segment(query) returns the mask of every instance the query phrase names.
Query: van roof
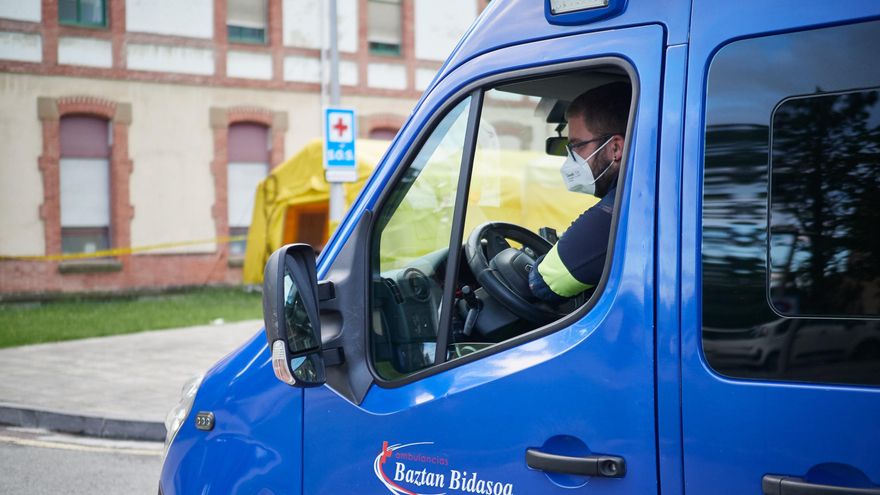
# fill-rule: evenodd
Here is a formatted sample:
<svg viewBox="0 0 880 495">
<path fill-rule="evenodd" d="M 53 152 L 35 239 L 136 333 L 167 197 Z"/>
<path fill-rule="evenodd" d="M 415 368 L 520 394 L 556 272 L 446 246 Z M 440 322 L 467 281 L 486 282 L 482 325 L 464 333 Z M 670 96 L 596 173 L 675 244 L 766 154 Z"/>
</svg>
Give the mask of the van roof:
<svg viewBox="0 0 880 495">
<path fill-rule="evenodd" d="M 686 43 L 691 9 L 691 0 L 627 0 L 621 13 L 615 16 L 575 25 L 550 24 L 545 15 L 545 0 L 492 0 L 484 11 L 475 21 L 439 72 L 435 81 L 439 81 L 457 66 L 482 54 L 508 46 L 545 39 L 612 28 L 650 24 L 659 24 L 664 26 L 667 36 L 667 45 Z"/>
</svg>

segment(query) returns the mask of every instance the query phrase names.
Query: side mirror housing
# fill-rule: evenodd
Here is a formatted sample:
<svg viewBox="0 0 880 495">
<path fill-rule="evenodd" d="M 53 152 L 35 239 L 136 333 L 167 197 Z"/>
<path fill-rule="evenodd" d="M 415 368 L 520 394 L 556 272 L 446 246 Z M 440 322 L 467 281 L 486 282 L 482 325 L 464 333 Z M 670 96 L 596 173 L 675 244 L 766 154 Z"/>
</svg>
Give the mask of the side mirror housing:
<svg viewBox="0 0 880 495">
<path fill-rule="evenodd" d="M 321 341 L 318 290 L 315 255 L 312 247 L 306 244 L 290 244 L 282 247 L 272 254 L 265 266 L 262 302 L 265 330 L 272 356 L 273 369 L 277 378 L 281 381 L 295 387 L 309 387 L 322 385 L 326 379 Z"/>
</svg>

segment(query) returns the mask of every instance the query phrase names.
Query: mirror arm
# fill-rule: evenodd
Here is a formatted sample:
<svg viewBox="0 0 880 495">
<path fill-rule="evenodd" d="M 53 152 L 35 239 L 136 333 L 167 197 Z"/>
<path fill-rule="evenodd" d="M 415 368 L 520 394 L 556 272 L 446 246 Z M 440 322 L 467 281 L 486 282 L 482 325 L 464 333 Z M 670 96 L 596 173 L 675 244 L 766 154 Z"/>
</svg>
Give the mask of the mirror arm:
<svg viewBox="0 0 880 495">
<path fill-rule="evenodd" d="M 344 350 L 336 338 L 335 340 L 323 344 L 322 357 L 326 366 L 337 366 L 345 363 Z M 336 298 L 335 287 L 334 283 L 329 280 L 323 280 L 318 282 L 317 287 L 318 301 L 321 303 L 332 301 Z M 321 309 L 327 309 L 322 306 Z"/>
<path fill-rule="evenodd" d="M 337 366 L 343 364 L 345 361 L 344 351 L 342 347 L 335 347 L 331 348 L 327 348 L 323 349 L 323 358 L 326 366 Z"/>
<path fill-rule="evenodd" d="M 566 127 L 567 122 L 561 122 L 556 126 L 555 131 L 557 133 L 558 137 L 564 137 L 562 136 L 562 132 Z"/>
<path fill-rule="evenodd" d="M 323 302 L 335 299 L 336 296 L 335 291 L 335 287 L 332 281 L 328 280 L 322 280 L 324 281 L 319 281 L 317 285 L 318 301 Z"/>
</svg>

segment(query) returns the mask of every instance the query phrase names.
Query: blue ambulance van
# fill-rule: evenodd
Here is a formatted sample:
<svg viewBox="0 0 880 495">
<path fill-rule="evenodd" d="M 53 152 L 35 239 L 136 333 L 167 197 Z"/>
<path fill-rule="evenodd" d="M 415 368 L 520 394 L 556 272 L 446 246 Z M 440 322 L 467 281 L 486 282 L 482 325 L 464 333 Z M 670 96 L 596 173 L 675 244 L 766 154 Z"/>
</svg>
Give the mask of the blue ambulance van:
<svg viewBox="0 0 880 495">
<path fill-rule="evenodd" d="M 188 385 L 168 421 L 168 440 L 159 493 L 172 494 L 596 494 L 880 494 L 880 4 L 874 1 L 730 0 L 493 0 L 455 48 L 318 259 L 307 245 L 287 245 L 268 259 L 264 290 L 265 330 Z M 566 153 L 566 108 L 583 91 L 621 81 L 632 89 L 611 222 L 600 281 L 583 293 L 553 305 L 531 298 L 522 278 L 595 198 L 567 191 L 558 172 Z"/>
</svg>

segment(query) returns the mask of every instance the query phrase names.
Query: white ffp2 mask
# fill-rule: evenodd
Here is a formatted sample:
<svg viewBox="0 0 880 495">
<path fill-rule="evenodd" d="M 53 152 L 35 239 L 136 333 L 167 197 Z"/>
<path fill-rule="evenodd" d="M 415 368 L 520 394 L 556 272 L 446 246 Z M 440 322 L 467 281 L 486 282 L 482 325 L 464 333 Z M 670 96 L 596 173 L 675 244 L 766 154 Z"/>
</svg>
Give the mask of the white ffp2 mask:
<svg viewBox="0 0 880 495">
<path fill-rule="evenodd" d="M 560 169 L 561 174 L 566 187 L 569 191 L 582 193 L 591 195 L 595 195 L 595 183 L 611 168 L 610 166 L 600 173 L 599 176 L 594 178 L 589 162 L 597 153 L 613 139 L 613 135 L 594 151 L 590 156 L 585 159 L 581 158 L 575 151 L 571 151 Z"/>
</svg>

